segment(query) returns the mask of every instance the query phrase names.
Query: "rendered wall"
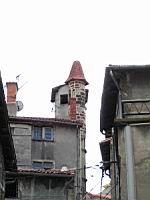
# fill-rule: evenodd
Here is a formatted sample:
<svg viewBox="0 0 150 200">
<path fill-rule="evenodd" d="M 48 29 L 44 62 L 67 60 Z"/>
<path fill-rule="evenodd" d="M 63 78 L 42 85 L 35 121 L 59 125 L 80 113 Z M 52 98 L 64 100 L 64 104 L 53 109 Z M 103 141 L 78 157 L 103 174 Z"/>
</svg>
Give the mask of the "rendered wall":
<svg viewBox="0 0 150 200">
<path fill-rule="evenodd" d="M 17 124 L 11 124 L 11 130 L 13 138 L 14 145 L 17 159 L 17 165 L 20 167 L 26 168 L 31 168 L 31 126 L 27 125 Z"/>
<path fill-rule="evenodd" d="M 32 166 L 32 160 L 54 160 L 55 164 L 55 168 L 56 168 L 60 169 L 61 167 L 66 166 L 69 168 L 75 168 L 77 165 L 77 130 L 76 126 L 65 126 L 57 125 L 59 126 L 54 126 L 54 142 L 38 141 L 36 141 L 32 140 L 32 126 L 28 125 L 16 124 L 11 124 L 11 129 L 12 131 L 14 144 L 16 153 L 17 161 L 17 165 L 20 167 L 27 168 L 31 168 Z"/>
<path fill-rule="evenodd" d="M 131 128 L 132 140 L 133 150 L 134 166 L 135 184 L 136 196 L 136 200 L 142 200 L 140 199 L 149 200 L 150 192 L 149 188 L 150 182 L 150 178 L 149 180 L 150 174 L 150 125 L 142 123 L 142 119 L 150 116 L 148 115 L 134 115 L 130 116 L 125 116 L 125 118 L 131 118 L 135 120 L 138 118 L 141 118 L 140 126 L 139 124 L 129 124 Z M 147 73 L 147 71 L 139 72 L 133 70 L 133 72 L 129 73 L 129 72 L 121 78 L 120 83 L 120 85 L 122 93 L 122 99 L 130 100 L 141 99 L 150 99 L 150 81 L 149 77 L 150 73 Z M 124 128 L 122 125 L 122 128 L 118 128 L 118 139 L 119 153 L 121 160 L 121 174 L 120 178 L 121 192 L 121 200 L 126 200 L 127 198 L 127 174 L 125 148 Z M 133 106 L 131 111 L 136 111 Z M 148 107 L 150 106 L 149 102 L 148 104 L 147 103 Z M 136 106 L 139 108 L 140 104 Z"/>
<path fill-rule="evenodd" d="M 55 117 L 58 118 L 69 119 L 68 108 L 68 104 L 60 104 L 60 95 L 67 94 L 68 94 L 68 100 L 69 98 L 69 90 L 68 85 L 63 85 L 59 90 L 57 94 L 56 92 L 55 101 Z"/>
<path fill-rule="evenodd" d="M 61 169 L 63 166 L 67 166 L 69 168 L 75 168 L 77 165 L 77 130 L 75 125 L 75 127 L 71 126 L 63 126 L 59 125 L 61 126 L 54 126 L 54 142 L 36 141 L 32 141 L 32 160 L 54 160 L 55 164 L 55 168 Z"/>
<path fill-rule="evenodd" d="M 22 177 L 18 178 L 19 185 L 19 189 L 18 198 L 11 198 L 14 200 L 16 199 L 21 200 L 49 200 L 47 199 L 56 200 L 75 200 L 74 192 L 72 188 L 71 183 L 68 185 L 71 179 L 71 176 L 68 180 L 68 178 L 62 178 L 52 177 L 54 178 L 46 177 L 35 177 L 31 176 L 33 177 Z M 6 200 L 11 200 L 10 198 Z"/>
</svg>

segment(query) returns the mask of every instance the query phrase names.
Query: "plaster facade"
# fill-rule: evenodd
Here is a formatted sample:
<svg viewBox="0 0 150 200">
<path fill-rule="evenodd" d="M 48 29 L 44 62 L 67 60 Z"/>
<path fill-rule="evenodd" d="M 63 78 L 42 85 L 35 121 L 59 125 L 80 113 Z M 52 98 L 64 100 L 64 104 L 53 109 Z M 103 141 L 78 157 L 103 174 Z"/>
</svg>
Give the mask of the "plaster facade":
<svg viewBox="0 0 150 200">
<path fill-rule="evenodd" d="M 48 200 L 48 199 L 55 200 L 75 200 L 75 196 L 73 186 L 73 180 L 71 184 L 70 182 L 71 178 L 66 178 L 52 177 L 54 178 L 47 176 L 20 176 L 22 177 L 18 177 L 18 187 L 19 185 L 18 197 L 16 198 L 6 198 L 5 200 Z M 69 188 L 68 186 L 67 184 L 69 184 Z"/>
<path fill-rule="evenodd" d="M 149 115 L 140 115 L 140 113 L 136 115 L 128 115 L 124 117 L 129 120 L 128 125 L 130 126 L 133 154 L 133 163 L 134 169 L 133 173 L 134 179 L 135 198 L 138 200 L 143 199 L 148 200 L 150 194 L 149 189 L 150 181 L 148 177 L 150 177 L 150 134 L 149 135 L 150 129 L 150 124 L 143 122 L 143 118 L 149 117 Z M 122 100 L 134 100 L 139 99 L 143 100 L 146 99 L 150 99 L 150 86 L 149 73 L 144 71 L 140 72 L 136 72 L 132 71 L 127 73 L 120 81 L 120 86 L 122 90 Z M 125 140 L 125 135 L 124 137 L 125 128 L 123 127 L 118 129 L 118 140 L 119 152 L 121 159 L 121 172 L 120 176 L 121 194 L 121 199 L 124 200 L 128 199 L 127 192 L 128 187 L 127 180 L 127 170 L 125 151 L 126 153 Z M 139 110 L 142 109 L 143 112 L 146 112 L 147 108 L 146 107 L 150 108 L 150 102 L 148 102 L 142 106 L 140 102 L 136 104 L 136 109 L 133 105 L 129 112 L 135 113 Z M 140 122 L 135 123 L 131 123 L 130 120 L 134 119 L 135 120 L 141 118 Z M 126 106 L 128 105 L 123 105 Z"/>
<path fill-rule="evenodd" d="M 11 129 L 13 133 L 13 137 L 14 143 L 17 159 L 17 163 L 18 167 L 27 168 L 32 168 L 32 165 L 33 161 L 38 161 L 43 160 L 50 161 L 54 161 L 54 167 L 57 169 L 61 169 L 64 165 L 68 168 L 75 168 L 77 165 L 77 133 L 78 129 L 74 126 L 54 125 L 52 126 L 54 134 L 54 141 L 37 140 L 33 139 L 33 130 L 36 125 L 34 126 L 23 124 L 15 124 L 11 123 Z"/>
</svg>

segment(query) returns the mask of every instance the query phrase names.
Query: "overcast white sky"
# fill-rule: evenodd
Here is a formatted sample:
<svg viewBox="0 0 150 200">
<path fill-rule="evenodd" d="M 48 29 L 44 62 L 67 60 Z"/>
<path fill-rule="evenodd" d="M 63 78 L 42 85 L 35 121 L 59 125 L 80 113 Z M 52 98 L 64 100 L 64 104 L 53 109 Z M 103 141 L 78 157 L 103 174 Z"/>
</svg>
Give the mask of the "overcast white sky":
<svg viewBox="0 0 150 200">
<path fill-rule="evenodd" d="M 19 81 L 19 87 L 27 81 L 27 84 L 19 90 L 17 99 L 24 103 L 24 108 L 18 115 L 26 116 L 53 117 L 54 113 L 51 110 L 53 106 L 50 102 L 51 92 L 51 88 L 64 83 L 68 76 L 74 59 L 80 61 L 86 78 L 89 83 L 89 100 L 87 106 L 87 166 L 97 164 L 101 161 L 99 146 L 99 141 L 103 138 L 99 131 L 99 118 L 101 98 L 104 76 L 105 67 L 109 64 L 150 64 L 150 30 L 149 25 L 150 18 L 149 5 L 149 1 L 127 1 L 120 0 L 116 1 L 88 0 L 25 0 L 0 0 L 0 67 L 4 85 L 6 81 L 15 81 L 15 77 L 19 74 L 21 74 Z M 94 188 L 91 192 L 98 193 L 100 189 L 100 184 L 96 185 L 100 180 L 101 171 L 97 168 L 87 170 L 87 192 Z"/>
</svg>

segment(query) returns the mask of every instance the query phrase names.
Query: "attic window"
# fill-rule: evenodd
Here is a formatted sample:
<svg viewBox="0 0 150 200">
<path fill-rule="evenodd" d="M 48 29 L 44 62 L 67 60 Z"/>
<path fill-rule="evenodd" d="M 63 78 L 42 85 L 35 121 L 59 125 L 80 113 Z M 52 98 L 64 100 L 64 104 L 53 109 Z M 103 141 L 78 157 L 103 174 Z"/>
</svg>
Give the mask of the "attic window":
<svg viewBox="0 0 150 200">
<path fill-rule="evenodd" d="M 68 94 L 62 94 L 64 95 L 60 95 L 60 104 L 68 104 Z"/>
</svg>

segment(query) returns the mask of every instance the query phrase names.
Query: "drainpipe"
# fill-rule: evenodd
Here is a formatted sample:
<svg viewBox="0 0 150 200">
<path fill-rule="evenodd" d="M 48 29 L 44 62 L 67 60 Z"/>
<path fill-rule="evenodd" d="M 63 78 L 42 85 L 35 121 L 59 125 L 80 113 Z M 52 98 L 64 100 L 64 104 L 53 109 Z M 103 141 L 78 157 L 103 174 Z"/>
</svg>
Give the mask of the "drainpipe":
<svg viewBox="0 0 150 200">
<path fill-rule="evenodd" d="M 75 197 L 76 195 L 75 199 L 78 200 L 79 199 L 80 191 L 80 128 L 78 124 L 77 126 L 77 166 L 75 172 L 75 181 L 76 179 L 75 184 Z"/>
<path fill-rule="evenodd" d="M 125 126 L 124 130 L 125 146 L 125 151 L 126 163 L 127 179 L 127 194 L 128 200 L 136 200 L 136 194 L 135 183 L 134 166 L 134 160 L 133 153 L 132 136 L 131 129 L 129 125 Z"/>
</svg>

